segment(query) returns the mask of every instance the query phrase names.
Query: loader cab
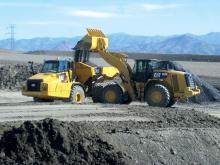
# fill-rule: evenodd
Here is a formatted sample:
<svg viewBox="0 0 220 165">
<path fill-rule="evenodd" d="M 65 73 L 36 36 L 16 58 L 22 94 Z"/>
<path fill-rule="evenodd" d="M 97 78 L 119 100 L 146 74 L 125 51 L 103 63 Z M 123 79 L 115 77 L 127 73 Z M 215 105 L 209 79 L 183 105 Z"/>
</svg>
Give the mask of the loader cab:
<svg viewBox="0 0 220 165">
<path fill-rule="evenodd" d="M 140 60 L 136 60 L 133 70 L 133 80 L 137 82 L 145 82 L 149 79 L 153 77 L 153 74 L 154 70 L 169 70 L 174 69 L 172 62 L 168 61 L 162 61 L 155 59 L 148 60 L 144 59 L 138 59 Z"/>
<path fill-rule="evenodd" d="M 56 73 L 65 72 L 69 70 L 70 68 L 71 70 L 71 62 L 66 60 L 48 60 L 46 61 L 45 61 L 42 68 L 41 73 Z"/>
<path fill-rule="evenodd" d="M 133 76 L 132 76 L 134 81 L 139 82 L 146 82 L 151 76 L 153 72 L 152 67 L 152 66 L 154 62 L 154 60 L 136 60 L 135 63 L 133 70 Z"/>
</svg>

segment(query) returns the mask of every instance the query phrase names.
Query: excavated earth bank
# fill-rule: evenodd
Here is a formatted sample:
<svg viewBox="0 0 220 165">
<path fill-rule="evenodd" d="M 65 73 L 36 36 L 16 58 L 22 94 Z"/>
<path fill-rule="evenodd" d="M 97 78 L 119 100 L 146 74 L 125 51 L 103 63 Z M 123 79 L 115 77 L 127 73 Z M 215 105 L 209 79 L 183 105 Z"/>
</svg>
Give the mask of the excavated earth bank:
<svg viewBox="0 0 220 165">
<path fill-rule="evenodd" d="M 36 73 L 40 71 L 41 65 L 34 64 L 36 65 L 33 66 L 33 70 L 26 64 L 15 64 L 17 65 L 11 64 L 6 64 L 8 65 L 4 65 L 0 66 L 0 89 L 19 90 L 23 82 L 27 80 L 33 73 L 32 72 Z"/>
<path fill-rule="evenodd" d="M 3 164 L 66 164 L 93 164 L 93 162 L 97 164 L 123 164 L 122 157 L 123 159 L 123 154 L 121 152 L 117 152 L 113 150 L 113 146 L 108 143 L 104 141 L 97 135 L 91 132 L 87 132 L 80 124 L 76 123 L 71 124 L 51 119 L 47 119 L 37 122 L 33 122 L 27 121 L 22 124 L 19 128 L 14 128 L 11 130 L 4 132 L 4 133 L 0 141 L 0 147 L 1 151 L 0 158 L 0 163 Z"/>
<path fill-rule="evenodd" d="M 0 123 L 1 130 L 0 149 L 0 164 L 79 164 L 168 164 L 220 164 L 220 119 L 192 110 L 186 110 L 174 108 L 167 109 L 159 108 L 151 108 L 147 109 L 140 106 L 134 106 L 129 112 L 134 116 L 150 118 L 150 121 L 133 121 L 135 120 L 112 122 L 114 121 L 72 122 L 62 122 L 52 119 L 47 119 L 39 121 L 27 121 L 19 126 L 14 123 Z M 9 125 L 15 125 L 14 129 Z M 4 128 L 5 132 L 1 132 Z"/>
</svg>

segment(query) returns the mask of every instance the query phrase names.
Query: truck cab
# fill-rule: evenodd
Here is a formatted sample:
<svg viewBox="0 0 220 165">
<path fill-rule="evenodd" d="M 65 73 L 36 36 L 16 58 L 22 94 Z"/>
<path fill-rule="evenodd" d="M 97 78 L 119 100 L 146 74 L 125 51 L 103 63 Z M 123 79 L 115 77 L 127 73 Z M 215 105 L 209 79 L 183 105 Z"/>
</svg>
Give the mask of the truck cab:
<svg viewBox="0 0 220 165">
<path fill-rule="evenodd" d="M 46 61 L 45 61 L 40 72 L 41 73 L 36 74 L 29 78 L 23 86 L 22 89 L 22 94 L 26 96 L 30 96 L 34 98 L 34 99 L 51 100 L 58 98 L 68 98 L 70 94 L 70 90 L 72 83 L 72 68 L 73 66 L 71 61 L 65 60 L 48 60 Z"/>
</svg>

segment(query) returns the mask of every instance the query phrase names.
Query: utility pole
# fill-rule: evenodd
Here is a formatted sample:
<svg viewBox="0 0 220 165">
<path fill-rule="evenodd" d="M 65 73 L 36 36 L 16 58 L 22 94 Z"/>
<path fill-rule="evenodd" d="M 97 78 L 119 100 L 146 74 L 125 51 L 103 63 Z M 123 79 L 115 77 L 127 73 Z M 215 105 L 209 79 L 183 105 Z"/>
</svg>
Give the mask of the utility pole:
<svg viewBox="0 0 220 165">
<path fill-rule="evenodd" d="M 8 29 L 9 27 L 10 30 L 8 34 L 10 35 L 10 40 L 11 50 L 15 49 L 15 26 L 16 25 L 13 24 L 9 25 Z"/>
</svg>

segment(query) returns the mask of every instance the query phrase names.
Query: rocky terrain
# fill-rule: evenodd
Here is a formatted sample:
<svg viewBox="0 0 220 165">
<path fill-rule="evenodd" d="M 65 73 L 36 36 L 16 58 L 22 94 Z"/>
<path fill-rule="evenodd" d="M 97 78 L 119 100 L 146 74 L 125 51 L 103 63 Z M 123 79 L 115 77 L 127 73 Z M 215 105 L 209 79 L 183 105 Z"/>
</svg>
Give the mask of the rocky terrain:
<svg viewBox="0 0 220 165">
<path fill-rule="evenodd" d="M 14 64 L 16 65 L 10 64 L 6 64 L 8 65 L 4 65 L 0 66 L 0 89 L 18 90 L 20 90 L 21 85 L 32 75 L 35 73 L 39 72 L 40 68 L 41 70 L 41 65 L 34 64 L 33 69 L 32 69 L 30 65 L 26 64 Z"/>
</svg>

